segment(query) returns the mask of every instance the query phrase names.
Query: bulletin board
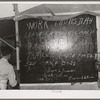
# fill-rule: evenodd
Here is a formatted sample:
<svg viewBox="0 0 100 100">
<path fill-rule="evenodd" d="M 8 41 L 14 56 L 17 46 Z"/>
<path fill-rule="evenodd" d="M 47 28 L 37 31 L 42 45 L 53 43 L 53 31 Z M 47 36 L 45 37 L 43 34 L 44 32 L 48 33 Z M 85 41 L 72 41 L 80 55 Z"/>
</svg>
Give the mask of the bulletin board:
<svg viewBox="0 0 100 100">
<path fill-rule="evenodd" d="M 23 19 L 19 21 L 19 34 L 21 43 L 20 54 L 20 79 L 21 83 L 61 83 L 80 82 L 92 82 L 97 81 L 98 77 L 98 73 L 95 68 L 95 62 L 96 62 L 95 58 L 95 54 L 97 51 L 97 35 L 96 20 L 96 16 L 95 16 L 88 14 L 82 14 L 73 18 L 64 20 L 50 21 L 38 18 L 29 18 Z"/>
</svg>

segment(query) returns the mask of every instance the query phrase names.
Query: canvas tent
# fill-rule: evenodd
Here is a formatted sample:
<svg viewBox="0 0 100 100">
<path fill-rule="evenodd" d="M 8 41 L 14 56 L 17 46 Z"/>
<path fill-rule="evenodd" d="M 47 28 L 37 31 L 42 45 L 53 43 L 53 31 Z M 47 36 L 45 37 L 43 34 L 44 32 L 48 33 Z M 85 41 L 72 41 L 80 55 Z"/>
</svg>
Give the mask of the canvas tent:
<svg viewBox="0 0 100 100">
<path fill-rule="evenodd" d="M 19 16 L 17 16 L 13 19 L 18 20 L 29 17 L 38 17 L 43 16 L 41 17 L 46 16 L 46 17 L 49 16 L 64 16 L 68 15 L 66 16 L 70 18 L 72 15 L 79 14 L 85 12 L 91 12 L 97 15 L 99 15 L 100 13 L 100 5 L 98 4 L 44 4 L 37 6 L 22 12 L 17 15 Z"/>
<path fill-rule="evenodd" d="M 61 13 L 64 14 L 64 13 L 68 15 L 69 14 L 73 14 L 78 12 L 91 11 L 89 12 L 94 11 L 92 12 L 97 11 L 98 11 L 99 14 L 100 10 L 100 5 L 98 4 L 44 4 L 37 6 L 22 12 L 18 15 L 22 15 L 27 14 L 33 15 L 32 14 L 34 15 L 43 16 L 44 13 L 44 15 L 47 14 L 46 17 L 48 15 L 52 15 L 50 13 L 50 9 L 55 15 L 58 14 L 56 15 L 61 15 Z"/>
</svg>

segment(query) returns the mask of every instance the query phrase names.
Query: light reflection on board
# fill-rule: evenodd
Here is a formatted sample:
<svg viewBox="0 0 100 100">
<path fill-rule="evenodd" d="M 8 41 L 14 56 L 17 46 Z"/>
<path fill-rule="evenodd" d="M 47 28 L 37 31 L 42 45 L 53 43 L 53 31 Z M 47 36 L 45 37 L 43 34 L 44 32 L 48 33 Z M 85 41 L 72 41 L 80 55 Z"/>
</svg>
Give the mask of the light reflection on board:
<svg viewBox="0 0 100 100">
<path fill-rule="evenodd" d="M 72 44 L 67 42 L 67 40 L 65 39 L 61 39 L 57 38 L 57 39 L 50 40 L 47 44 L 48 48 L 52 51 L 57 52 L 61 52 L 59 51 L 63 52 L 71 48 Z"/>
<path fill-rule="evenodd" d="M 47 36 L 47 41 L 45 41 L 46 49 L 48 50 L 49 48 L 50 52 L 59 53 L 67 51 L 72 48 L 73 44 L 71 40 L 68 40 L 68 38 L 70 37 L 66 36 L 66 33 L 61 31 L 59 32 L 55 31 L 52 33 L 48 33 L 51 34 Z M 52 34 L 55 34 L 53 38 L 50 38 L 54 35 Z"/>
</svg>

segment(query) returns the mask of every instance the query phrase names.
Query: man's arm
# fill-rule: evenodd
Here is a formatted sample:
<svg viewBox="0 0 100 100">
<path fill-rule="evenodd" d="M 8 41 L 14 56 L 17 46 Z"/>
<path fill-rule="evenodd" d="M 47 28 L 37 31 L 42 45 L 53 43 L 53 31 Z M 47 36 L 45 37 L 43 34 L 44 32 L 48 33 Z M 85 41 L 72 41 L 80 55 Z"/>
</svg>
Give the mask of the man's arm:
<svg viewBox="0 0 100 100">
<path fill-rule="evenodd" d="M 14 89 L 20 89 L 19 84 L 17 82 L 16 86 L 12 87 Z"/>
<path fill-rule="evenodd" d="M 12 87 L 14 89 L 19 89 L 19 85 L 16 80 L 15 72 L 14 71 L 13 66 L 11 66 L 8 76 L 9 83 Z"/>
</svg>

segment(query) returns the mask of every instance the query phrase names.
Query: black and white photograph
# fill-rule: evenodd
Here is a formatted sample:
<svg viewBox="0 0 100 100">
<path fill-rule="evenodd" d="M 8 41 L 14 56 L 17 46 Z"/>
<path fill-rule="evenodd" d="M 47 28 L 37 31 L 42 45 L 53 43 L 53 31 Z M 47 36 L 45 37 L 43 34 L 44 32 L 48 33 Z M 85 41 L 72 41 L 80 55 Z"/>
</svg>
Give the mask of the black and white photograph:
<svg viewBox="0 0 100 100">
<path fill-rule="evenodd" d="M 67 2 L 55 3 L 31 2 L 26 3 L 20 2 L 7 2 L 5 3 L 0 3 L 0 90 L 19 90 L 17 91 L 26 90 L 49 90 L 53 93 L 61 93 L 65 90 L 100 90 L 100 2 L 86 2 L 82 3 L 76 2 L 69 3 Z"/>
</svg>

